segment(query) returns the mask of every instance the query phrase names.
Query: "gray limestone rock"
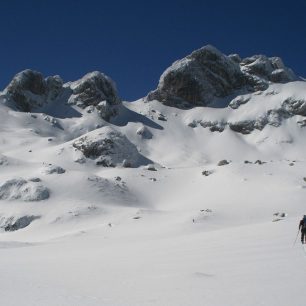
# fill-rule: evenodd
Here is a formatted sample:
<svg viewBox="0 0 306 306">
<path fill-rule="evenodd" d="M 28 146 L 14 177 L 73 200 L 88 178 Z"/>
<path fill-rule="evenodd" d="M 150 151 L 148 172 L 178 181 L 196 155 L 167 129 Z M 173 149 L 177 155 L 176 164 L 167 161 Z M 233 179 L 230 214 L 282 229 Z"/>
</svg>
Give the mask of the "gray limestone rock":
<svg viewBox="0 0 306 306">
<path fill-rule="evenodd" d="M 280 57 L 271 57 L 269 58 L 263 55 L 253 55 L 255 56 L 244 58 L 240 64 L 243 68 L 243 70 L 251 75 L 254 75 L 269 81 L 277 83 L 285 83 L 296 80 L 297 78 L 293 71 L 285 66 Z"/>
<path fill-rule="evenodd" d="M 239 91 L 248 92 L 261 91 L 266 90 L 271 82 L 281 83 L 285 83 L 296 80 L 297 78 L 293 71 L 285 66 L 280 58 L 276 57 L 269 58 L 263 55 L 257 55 L 243 59 L 237 54 L 226 56 L 212 46 L 208 45 L 196 50 L 186 57 L 173 63 L 161 76 L 157 89 L 148 94 L 147 100 L 157 100 L 167 105 L 182 108 L 188 108 L 196 106 L 206 106 L 213 102 L 216 98 L 221 98 L 226 97 Z M 237 107 L 247 101 L 242 101 L 242 103 L 232 103 L 233 108 Z"/>
<path fill-rule="evenodd" d="M 35 108 L 42 106 L 45 102 L 46 97 L 48 90 L 47 84 L 42 74 L 38 72 L 27 69 L 15 75 L 9 85 L 5 88 L 4 92 L 8 97 L 11 101 L 15 102 L 15 106 L 18 110 L 28 112 Z"/>
<path fill-rule="evenodd" d="M 138 128 L 136 132 L 136 134 L 140 136 L 141 138 L 146 139 L 152 139 L 153 135 L 151 131 L 145 126 L 141 126 L 143 127 Z"/>
<path fill-rule="evenodd" d="M 89 133 L 77 139 L 73 143 L 73 147 L 82 152 L 85 157 L 94 160 L 96 164 L 106 167 L 113 167 L 117 166 L 130 167 L 137 167 L 141 165 L 145 165 L 149 163 L 149 160 L 142 156 L 138 151 L 135 145 L 130 142 L 127 137 L 118 131 L 108 126 L 105 126 L 99 130 L 99 134 L 95 131 Z"/>
<path fill-rule="evenodd" d="M 17 74 L 5 89 L 2 94 L 5 98 L 6 104 L 22 112 L 30 112 L 46 105 L 54 101 L 60 101 L 66 104 L 76 105 L 82 108 L 91 107 L 87 112 L 93 112 L 95 108 L 102 118 L 108 121 L 112 117 L 116 115 L 118 111 L 118 106 L 121 102 L 114 82 L 107 76 L 100 72 L 92 72 L 87 74 L 79 80 L 64 84 L 62 79 L 57 75 L 44 78 L 42 74 L 28 69 Z"/>
<path fill-rule="evenodd" d="M 25 216 L 17 218 L 12 217 L 7 219 L 4 226 L 4 230 L 7 231 L 15 231 L 21 229 L 22 229 L 28 226 L 35 220 L 40 218 L 40 216 Z"/>
<path fill-rule="evenodd" d="M 228 123 L 216 121 L 200 121 L 200 125 L 204 128 L 210 128 L 208 129 L 212 132 L 223 132 L 227 124 Z"/>
<path fill-rule="evenodd" d="M 220 161 L 219 161 L 217 165 L 220 166 L 228 165 L 230 162 L 226 160 L 222 160 Z"/>
<path fill-rule="evenodd" d="M 245 120 L 243 121 L 236 122 L 232 123 L 229 123 L 229 128 L 235 132 L 236 132 L 244 134 L 250 134 L 255 128 L 255 120 Z"/>
<path fill-rule="evenodd" d="M 24 201 L 39 201 L 44 200 L 49 198 L 49 191 L 46 187 L 39 183 L 28 181 L 22 178 L 15 178 L 6 181 L 0 185 L 0 200 L 16 200 L 20 199 Z"/>
<path fill-rule="evenodd" d="M 244 95 L 242 96 L 238 96 L 229 103 L 229 107 L 231 107 L 233 109 L 237 109 L 242 105 L 247 103 L 251 98 L 251 96 L 249 95 Z"/>
<path fill-rule="evenodd" d="M 296 99 L 293 97 L 289 97 L 291 98 L 287 98 L 282 104 L 282 108 L 291 115 L 297 115 L 306 116 L 306 100 L 302 99 Z"/>
<path fill-rule="evenodd" d="M 200 105 L 203 106 L 208 105 L 215 97 L 224 97 L 230 94 L 236 89 L 243 87 L 245 84 L 245 80 L 238 64 L 212 46 L 205 46 L 189 55 L 184 59 L 177 61 L 162 74 L 157 89 L 148 95 L 148 100 L 159 100 L 165 104 L 180 107 L 184 107 L 186 104 L 190 106 Z"/>
<path fill-rule="evenodd" d="M 42 170 L 43 173 L 48 175 L 53 174 L 63 174 L 67 171 L 65 169 L 59 166 L 54 165 L 50 164 L 50 165 L 45 166 Z"/>
<path fill-rule="evenodd" d="M 73 93 L 72 99 L 74 104 L 78 104 L 84 108 L 90 105 L 97 106 L 100 102 L 105 101 L 111 105 L 116 105 L 120 104 L 120 99 L 119 99 L 116 87 L 113 81 L 107 76 L 100 72 L 96 71 L 87 74 L 79 80 L 71 83 L 70 88 L 72 89 Z"/>
<path fill-rule="evenodd" d="M 63 89 L 63 83 L 62 79 L 58 76 L 51 76 L 44 79 L 43 75 L 39 72 L 28 69 L 23 71 L 14 76 L 14 77 L 10 83 L 5 89 L 3 93 L 6 95 L 7 99 L 13 107 L 20 111 L 29 112 L 33 110 L 43 106 L 51 101 L 55 100 L 61 93 Z"/>
</svg>

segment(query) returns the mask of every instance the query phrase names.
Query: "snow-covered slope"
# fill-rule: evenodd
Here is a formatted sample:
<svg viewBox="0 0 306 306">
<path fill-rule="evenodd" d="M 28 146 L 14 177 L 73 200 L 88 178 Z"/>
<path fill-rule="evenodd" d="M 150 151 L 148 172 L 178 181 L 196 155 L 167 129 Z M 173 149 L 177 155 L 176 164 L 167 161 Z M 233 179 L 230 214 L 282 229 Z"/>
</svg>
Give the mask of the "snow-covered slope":
<svg viewBox="0 0 306 306">
<path fill-rule="evenodd" d="M 59 77 L 45 78 L 37 72 L 27 71 L 18 74 L 0 96 L 0 241 L 1 299 L 3 305 L 235 305 L 303 306 L 305 300 L 304 287 L 306 255 L 299 242 L 293 247 L 299 219 L 305 212 L 306 178 L 306 82 L 295 77 L 293 72 L 284 66 L 280 59 L 257 56 L 241 60 L 236 54 L 227 57 L 212 47 L 205 47 L 206 52 L 217 53 L 217 65 L 204 67 L 198 75 L 201 82 L 214 87 L 213 92 L 206 92 L 203 97 L 213 97 L 205 107 L 181 98 L 165 101 L 159 101 L 162 86 L 152 95 L 134 102 L 121 102 L 113 82 L 102 73 L 94 72 L 75 82 L 63 83 Z M 247 74 L 258 84 L 262 81 L 266 85 L 260 90 L 248 90 L 237 85 L 220 95 L 209 71 L 224 77 L 224 63 L 235 70 L 231 76 Z M 181 64 L 196 59 L 207 65 L 207 58 L 198 50 L 190 57 L 175 64 L 181 70 Z"/>
</svg>

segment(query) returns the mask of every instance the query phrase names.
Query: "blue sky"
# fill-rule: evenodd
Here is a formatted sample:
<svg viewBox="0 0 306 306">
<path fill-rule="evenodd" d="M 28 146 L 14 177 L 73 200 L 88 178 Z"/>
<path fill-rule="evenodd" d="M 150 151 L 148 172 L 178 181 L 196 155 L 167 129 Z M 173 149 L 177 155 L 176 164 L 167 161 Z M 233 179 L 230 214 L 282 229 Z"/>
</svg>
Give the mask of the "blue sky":
<svg viewBox="0 0 306 306">
<path fill-rule="evenodd" d="M 51 0 L 19 0 L 5 0 L 0 2 L 0 37 L 1 41 L 0 66 L 0 88 L 4 88 L 16 73 L 27 68 L 38 70 L 45 75 L 60 74 L 65 81 L 78 79 L 86 73 L 95 70 L 100 70 L 114 79 L 122 99 L 134 100 L 143 96 L 156 87 L 161 73 L 174 61 L 207 44 L 212 44 L 224 53 L 239 53 L 242 57 L 257 54 L 265 54 L 269 56 L 281 56 L 287 66 L 291 67 L 299 75 L 306 76 L 306 0 L 284 1 L 226 1 L 222 0 L 216 1 L 165 1 L 145 1 Z"/>
</svg>

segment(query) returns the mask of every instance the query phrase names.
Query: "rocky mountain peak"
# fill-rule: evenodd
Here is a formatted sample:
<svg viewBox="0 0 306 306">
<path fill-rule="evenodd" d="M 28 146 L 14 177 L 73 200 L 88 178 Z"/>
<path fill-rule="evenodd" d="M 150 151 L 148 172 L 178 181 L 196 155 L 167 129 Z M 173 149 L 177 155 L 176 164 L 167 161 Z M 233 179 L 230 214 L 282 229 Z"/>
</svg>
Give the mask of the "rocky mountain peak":
<svg viewBox="0 0 306 306">
<path fill-rule="evenodd" d="M 96 108 L 100 114 L 102 118 L 107 120 L 117 112 L 112 107 L 121 103 L 115 84 L 109 77 L 102 73 L 97 71 L 89 73 L 77 81 L 64 84 L 60 76 L 50 76 L 46 78 L 39 72 L 28 69 L 17 74 L 5 89 L 2 94 L 5 98 L 8 104 L 19 111 L 26 112 L 34 111 L 52 102 L 69 104 L 84 108 L 91 106 Z"/>
<path fill-rule="evenodd" d="M 280 58 L 276 57 L 269 58 L 263 55 L 257 55 L 243 59 L 237 54 L 227 56 L 211 45 L 207 45 L 193 52 L 184 58 L 173 63 L 161 76 L 157 89 L 149 93 L 147 97 L 148 100 L 158 100 L 167 105 L 179 107 L 205 106 L 211 103 L 217 98 L 222 98 L 232 94 L 238 90 L 248 92 L 267 89 L 270 82 L 279 83 L 286 83 L 297 79 L 293 71 L 285 66 Z"/>
<path fill-rule="evenodd" d="M 115 105 L 120 103 L 120 101 L 116 87 L 115 83 L 106 75 L 98 71 L 94 71 L 85 75 L 79 80 L 71 83 L 70 87 L 72 90 L 75 96 L 74 98 L 76 102 L 81 102 L 84 107 L 91 105 L 95 106 L 102 101 L 107 101 L 111 105 Z"/>
</svg>

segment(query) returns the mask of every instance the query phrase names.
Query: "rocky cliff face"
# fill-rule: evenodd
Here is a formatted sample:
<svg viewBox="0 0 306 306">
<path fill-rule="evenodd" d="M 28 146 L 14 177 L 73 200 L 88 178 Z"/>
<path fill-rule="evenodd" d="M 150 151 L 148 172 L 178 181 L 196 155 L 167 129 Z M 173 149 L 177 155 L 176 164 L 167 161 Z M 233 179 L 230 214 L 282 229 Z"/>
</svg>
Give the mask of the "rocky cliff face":
<svg viewBox="0 0 306 306">
<path fill-rule="evenodd" d="M 60 93 L 62 89 L 63 83 L 62 79 L 58 76 L 54 76 L 44 79 L 43 75 L 39 72 L 27 69 L 17 74 L 6 88 L 5 87 L 4 93 L 7 97 L 8 100 L 12 102 L 17 109 L 21 111 L 28 112 L 34 109 L 42 106 L 46 103 L 48 99 L 55 100 Z"/>
<path fill-rule="evenodd" d="M 95 71 L 96 72 L 89 73 L 79 80 L 71 83 L 69 87 L 72 91 L 72 95 L 70 97 L 68 101 L 70 104 L 74 104 L 82 108 L 85 108 L 89 106 L 92 106 L 96 108 L 103 119 L 108 120 L 113 116 L 117 115 L 117 110 L 115 106 L 121 103 L 115 84 L 110 78 L 101 72 Z"/>
<path fill-rule="evenodd" d="M 214 101 L 215 98 L 222 98 L 232 94 L 238 90 L 246 92 L 250 92 L 267 89 L 270 82 L 285 83 L 297 79 L 295 75 L 291 69 L 285 67 L 281 59 L 276 57 L 269 58 L 262 55 L 258 55 L 242 59 L 236 54 L 226 56 L 212 46 L 206 46 L 193 52 L 185 58 L 177 61 L 162 74 L 157 89 L 149 93 L 147 100 L 158 100 L 167 105 L 179 107 L 206 106 Z"/>
<path fill-rule="evenodd" d="M 90 106 L 96 108 L 103 119 L 108 120 L 117 113 L 114 106 L 119 105 L 121 101 L 118 95 L 114 82 L 107 76 L 100 72 L 93 72 L 85 75 L 84 77 L 77 81 L 64 84 L 62 79 L 58 76 L 51 76 L 46 78 L 39 72 L 28 70 L 24 70 L 16 75 L 10 83 L 5 89 L 2 94 L 9 105 L 18 110 L 24 112 L 29 112 L 34 111 L 52 102 L 59 102 L 75 105 L 82 108 L 85 108 Z"/>
</svg>

